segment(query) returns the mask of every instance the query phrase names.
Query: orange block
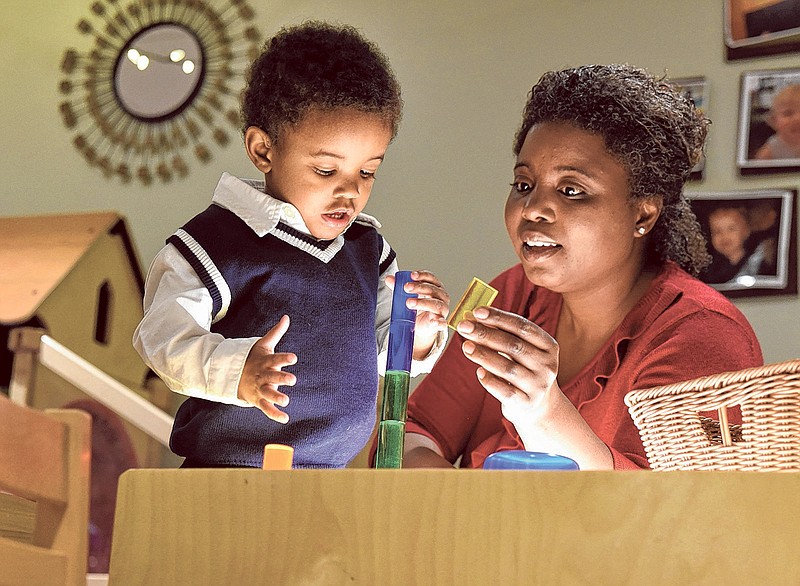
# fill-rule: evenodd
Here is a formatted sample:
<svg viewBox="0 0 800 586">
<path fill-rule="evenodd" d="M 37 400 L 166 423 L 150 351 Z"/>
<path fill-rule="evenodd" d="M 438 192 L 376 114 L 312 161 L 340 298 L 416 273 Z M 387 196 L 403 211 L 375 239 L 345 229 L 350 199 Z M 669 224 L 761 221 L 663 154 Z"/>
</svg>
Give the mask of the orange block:
<svg viewBox="0 0 800 586">
<path fill-rule="evenodd" d="M 292 467 L 294 449 L 290 446 L 279 444 L 266 444 L 264 450 L 264 455 L 262 469 L 267 470 L 290 470 Z"/>
</svg>

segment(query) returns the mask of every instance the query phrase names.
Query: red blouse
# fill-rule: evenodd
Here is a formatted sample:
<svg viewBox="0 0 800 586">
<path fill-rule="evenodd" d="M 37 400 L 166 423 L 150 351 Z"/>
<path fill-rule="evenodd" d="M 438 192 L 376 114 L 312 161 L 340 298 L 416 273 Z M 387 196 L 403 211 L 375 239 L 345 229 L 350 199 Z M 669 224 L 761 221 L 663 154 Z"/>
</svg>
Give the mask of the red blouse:
<svg viewBox="0 0 800 586">
<path fill-rule="evenodd" d="M 762 365 L 763 359 L 759 343 L 748 321 L 733 304 L 717 291 L 686 273 L 672 262 L 668 262 L 636 305 L 597 354 L 562 390 L 596 434 L 611 450 L 615 469 L 647 468 L 648 464 L 640 437 L 623 401 L 625 394 L 631 390 L 664 385 L 720 372 Z M 499 402 L 483 389 L 476 376 L 476 365 L 465 358 L 461 350 L 462 337 L 455 335 L 439 361 L 412 394 L 409 402 L 406 432 L 426 435 L 436 442 L 451 463 L 462 455 L 461 467 L 481 467 L 485 458 L 495 451 L 524 448 L 512 424 L 503 418 Z M 526 277 L 521 265 L 517 264 L 494 279 L 491 284 L 500 291 L 492 306 L 525 316 L 553 336 L 563 302 L 561 295 L 531 284 Z"/>
</svg>

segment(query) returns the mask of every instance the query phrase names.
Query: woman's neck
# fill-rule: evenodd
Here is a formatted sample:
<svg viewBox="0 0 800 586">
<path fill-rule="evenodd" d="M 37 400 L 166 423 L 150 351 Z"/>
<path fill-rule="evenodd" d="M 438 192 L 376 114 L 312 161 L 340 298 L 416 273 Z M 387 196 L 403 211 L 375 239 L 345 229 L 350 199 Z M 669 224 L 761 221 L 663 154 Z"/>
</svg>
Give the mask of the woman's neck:
<svg viewBox="0 0 800 586">
<path fill-rule="evenodd" d="M 558 378 L 560 386 L 567 383 L 589 363 L 610 337 L 623 320 L 648 290 L 656 274 L 653 270 L 639 273 L 634 279 L 611 281 L 603 286 L 590 291 L 567 293 L 563 294 L 563 302 L 555 336 L 560 348 L 560 365 Z"/>
</svg>

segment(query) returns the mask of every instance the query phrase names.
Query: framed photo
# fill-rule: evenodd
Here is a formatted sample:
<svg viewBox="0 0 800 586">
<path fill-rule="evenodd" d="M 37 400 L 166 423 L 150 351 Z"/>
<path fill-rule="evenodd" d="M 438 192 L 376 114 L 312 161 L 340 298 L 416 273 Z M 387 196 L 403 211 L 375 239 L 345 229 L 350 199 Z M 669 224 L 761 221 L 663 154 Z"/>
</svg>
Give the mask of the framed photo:
<svg viewBox="0 0 800 586">
<path fill-rule="evenodd" d="M 724 30 L 727 60 L 731 60 L 800 51 L 800 0 L 724 0 Z"/>
<path fill-rule="evenodd" d="M 791 69 L 751 71 L 742 73 L 737 148 L 737 164 L 741 175 L 772 172 L 787 172 L 800 170 L 800 67 Z"/>
<path fill-rule="evenodd" d="M 730 297 L 765 295 L 797 294 L 797 191 L 792 189 L 765 189 L 710 193 L 687 194 L 705 235 L 712 261 L 699 278 Z"/>
<path fill-rule="evenodd" d="M 707 82 L 704 77 L 696 76 L 698 77 L 670 78 L 670 82 L 679 88 L 684 96 L 692 100 L 697 108 L 708 115 L 708 99 Z M 705 157 L 704 154 L 693 169 L 689 180 L 698 180 L 703 178 L 705 166 Z"/>
</svg>

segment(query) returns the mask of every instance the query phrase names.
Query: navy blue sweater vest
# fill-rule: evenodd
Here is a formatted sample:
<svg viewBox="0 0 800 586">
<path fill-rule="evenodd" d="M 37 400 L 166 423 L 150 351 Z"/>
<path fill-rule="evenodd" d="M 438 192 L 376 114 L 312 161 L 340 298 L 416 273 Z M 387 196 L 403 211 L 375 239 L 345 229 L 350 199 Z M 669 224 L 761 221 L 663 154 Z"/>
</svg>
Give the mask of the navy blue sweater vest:
<svg viewBox="0 0 800 586">
<path fill-rule="evenodd" d="M 344 234 L 345 245 L 326 263 L 294 244 L 325 250 L 336 241 L 318 241 L 280 223 L 276 230 L 284 239 L 272 233 L 259 237 L 235 214 L 214 204 L 183 226 L 213 262 L 230 289 L 230 304 L 225 315 L 210 328 L 228 338 L 263 336 L 285 313 L 291 317 L 291 326 L 275 349 L 297 353 L 298 363 L 285 369 L 298 377 L 295 387 L 281 387 L 291 400 L 285 410 L 291 420 L 286 425 L 273 422 L 255 407 L 243 407 L 189 397 L 177 411 L 171 438 L 171 449 L 196 465 L 261 467 L 264 444 L 283 443 L 295 448 L 294 466 L 302 468 L 343 467 L 366 445 L 376 420 L 376 398 L 378 385 L 375 319 L 378 279 L 394 257 L 393 253 L 381 263 L 384 241 L 374 228 L 354 222 Z M 220 296 L 202 260 L 175 234 L 168 239 L 184 255 L 211 292 L 218 313 Z"/>
</svg>

